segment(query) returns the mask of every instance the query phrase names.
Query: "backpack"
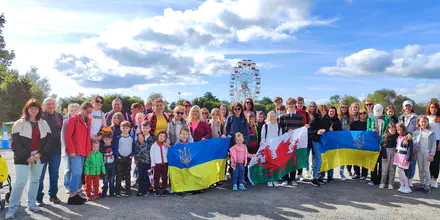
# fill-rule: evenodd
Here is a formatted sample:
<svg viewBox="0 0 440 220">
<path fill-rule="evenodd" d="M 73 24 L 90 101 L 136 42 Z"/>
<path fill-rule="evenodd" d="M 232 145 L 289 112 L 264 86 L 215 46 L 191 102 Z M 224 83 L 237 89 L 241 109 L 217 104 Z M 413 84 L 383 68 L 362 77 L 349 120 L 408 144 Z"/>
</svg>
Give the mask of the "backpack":
<svg viewBox="0 0 440 220">
<path fill-rule="evenodd" d="M 8 169 L 6 161 L 3 157 L 0 156 L 0 183 L 2 183 L 7 180 L 8 176 Z"/>
<path fill-rule="evenodd" d="M 268 129 L 268 125 L 266 124 L 264 124 L 265 128 L 265 132 L 266 130 L 265 135 L 265 141 L 267 139 Z M 280 134 L 281 126 L 278 122 L 278 134 Z"/>
</svg>

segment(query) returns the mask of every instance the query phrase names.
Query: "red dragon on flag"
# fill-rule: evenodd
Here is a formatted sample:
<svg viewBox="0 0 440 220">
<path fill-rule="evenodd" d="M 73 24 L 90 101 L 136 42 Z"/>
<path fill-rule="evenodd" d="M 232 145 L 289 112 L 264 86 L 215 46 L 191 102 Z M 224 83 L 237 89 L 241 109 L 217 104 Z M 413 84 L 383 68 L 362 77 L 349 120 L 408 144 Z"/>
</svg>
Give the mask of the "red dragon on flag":
<svg viewBox="0 0 440 220">
<path fill-rule="evenodd" d="M 274 172 L 281 167 L 281 168 L 278 172 L 278 174 L 282 173 L 287 167 L 287 165 L 294 166 L 298 164 L 296 152 L 297 146 L 299 141 L 298 137 L 290 150 L 289 147 L 291 144 L 291 137 L 286 141 L 282 141 L 276 149 L 276 156 L 274 156 L 272 151 L 268 145 L 262 149 L 260 149 L 257 155 L 257 161 L 265 170 L 270 172 L 263 174 L 267 177 L 270 176 L 274 176 Z M 295 162 L 286 163 L 292 158 Z M 262 162 L 262 158 L 264 158 L 265 162 Z"/>
</svg>

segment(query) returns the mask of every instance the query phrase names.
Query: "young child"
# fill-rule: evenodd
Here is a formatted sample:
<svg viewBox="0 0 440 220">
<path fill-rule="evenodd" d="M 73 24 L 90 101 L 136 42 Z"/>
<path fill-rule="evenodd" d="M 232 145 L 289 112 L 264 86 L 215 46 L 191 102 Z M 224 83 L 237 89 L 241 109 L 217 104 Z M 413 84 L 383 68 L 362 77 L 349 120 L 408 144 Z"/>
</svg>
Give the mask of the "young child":
<svg viewBox="0 0 440 220">
<path fill-rule="evenodd" d="M 142 133 L 141 131 L 142 123 L 143 123 L 145 118 L 145 114 L 141 112 L 140 112 L 136 114 L 135 119 L 136 124 L 134 125 L 130 131 L 130 135 L 135 138 L 136 143 L 137 142 L 138 134 Z"/>
<path fill-rule="evenodd" d="M 103 152 L 104 161 L 106 172 L 103 179 L 103 186 L 102 190 L 101 197 L 106 197 L 107 195 L 107 191 L 110 190 L 108 195 L 113 198 L 115 191 L 114 181 L 115 177 L 116 159 L 114 152 L 116 151 L 116 147 L 115 143 L 112 142 L 113 140 L 112 134 L 109 135 L 104 135 L 103 137 L 103 141 L 104 143 L 101 149 L 102 154 Z"/>
<path fill-rule="evenodd" d="M 257 138 L 259 137 L 258 132 L 258 127 L 256 123 L 256 119 L 255 114 L 251 111 L 249 111 L 246 116 L 247 122 L 248 120 L 250 134 L 248 144 L 247 143 L 249 153 L 254 154 L 258 151 L 258 148 L 260 140 Z"/>
<path fill-rule="evenodd" d="M 135 145 L 134 138 L 128 134 L 131 128 L 131 125 L 129 121 L 123 121 L 121 124 L 121 128 L 122 134 L 117 137 L 116 142 L 116 149 L 115 154 L 117 158 L 116 171 L 116 196 L 119 197 L 121 196 L 121 184 L 122 180 L 125 180 L 125 196 L 127 197 L 131 195 L 131 186 L 130 182 L 131 178 L 130 179 L 131 165 L 132 158 L 135 153 Z"/>
<path fill-rule="evenodd" d="M 409 186 L 409 178 L 408 180 L 410 162 L 413 157 L 413 140 L 406 140 L 405 137 L 407 135 L 407 131 L 405 126 L 403 123 L 399 123 L 396 125 L 396 129 L 399 136 L 398 136 L 395 156 L 394 154 L 393 164 L 396 165 L 398 170 L 400 183 L 400 187 L 397 191 L 404 193 L 410 193 L 412 192 Z"/>
<path fill-rule="evenodd" d="M 158 140 L 152 145 L 150 153 L 151 162 L 151 166 L 154 171 L 154 180 L 155 196 L 158 197 L 163 196 L 161 197 L 166 197 L 167 193 L 166 189 L 168 188 L 168 162 L 167 158 L 168 148 L 169 147 L 165 142 L 167 139 L 167 134 L 164 130 L 158 133 Z"/>
<path fill-rule="evenodd" d="M 277 122 L 276 114 L 274 111 L 270 111 L 267 115 L 267 122 L 263 127 L 261 133 L 261 139 L 260 146 L 261 146 L 266 143 L 268 143 L 273 139 L 277 137 L 282 135 L 282 131 L 281 127 Z M 279 185 L 277 181 L 272 181 L 274 182 L 268 182 L 267 185 L 269 187 L 278 187 Z"/>
<path fill-rule="evenodd" d="M 139 177 L 139 191 L 137 196 L 147 196 L 149 192 L 150 182 L 149 183 L 148 171 L 151 167 L 151 162 L 150 153 L 151 147 L 154 143 L 154 139 L 152 135 L 150 135 L 151 127 L 151 122 L 144 121 L 141 126 L 142 134 L 138 134 L 138 141 L 136 145 L 136 153 L 135 160 L 138 167 Z"/>
<path fill-rule="evenodd" d="M 417 129 L 414 134 L 414 145 L 417 157 L 417 161 L 419 169 L 419 175 L 421 187 L 423 188 L 426 193 L 431 193 L 430 184 L 431 177 L 430 170 L 430 163 L 434 160 L 434 156 L 436 152 L 437 148 L 436 143 L 436 137 L 435 133 L 430 130 L 429 119 L 424 115 L 418 116 L 417 125 Z"/>
<path fill-rule="evenodd" d="M 193 142 L 193 141 L 189 139 L 190 133 L 190 131 L 188 127 L 186 126 L 182 128 L 179 135 L 179 140 L 175 143 L 178 144 L 184 144 Z"/>
<path fill-rule="evenodd" d="M 396 123 L 390 122 L 387 127 L 383 142 L 382 143 L 381 151 L 382 165 L 381 182 L 379 188 L 384 189 L 387 181 L 387 179 L 389 184 L 387 189 L 393 190 L 394 181 L 395 179 L 396 167 L 391 160 L 393 159 L 396 151 L 397 141 L 398 135 L 396 129 Z"/>
<path fill-rule="evenodd" d="M 246 189 L 244 185 L 244 180 L 245 168 L 247 165 L 247 158 L 250 158 L 254 156 L 254 155 L 248 153 L 246 145 L 244 143 L 244 138 L 242 133 L 238 132 L 235 135 L 236 144 L 232 147 L 230 149 L 230 154 L 231 166 L 234 170 L 233 175 L 233 190 L 236 191 L 239 189 L 243 191 L 247 190 Z M 239 181 L 239 185 L 237 188 L 237 178 Z"/>
<path fill-rule="evenodd" d="M 105 175 L 105 169 L 103 157 L 102 153 L 99 151 L 100 147 L 99 141 L 93 139 L 92 146 L 92 151 L 90 155 L 86 160 L 84 166 L 84 173 L 86 182 L 85 186 L 86 194 L 86 199 L 89 201 L 94 200 L 99 198 L 99 187 L 100 175 L 103 174 Z M 93 186 L 93 197 L 91 192 Z"/>
<path fill-rule="evenodd" d="M 122 113 L 120 112 L 118 112 L 114 114 L 111 120 L 111 125 L 113 136 L 113 142 L 111 143 L 115 143 L 116 139 L 122 132 L 120 126 L 123 121 L 124 121 L 124 117 Z"/>
</svg>

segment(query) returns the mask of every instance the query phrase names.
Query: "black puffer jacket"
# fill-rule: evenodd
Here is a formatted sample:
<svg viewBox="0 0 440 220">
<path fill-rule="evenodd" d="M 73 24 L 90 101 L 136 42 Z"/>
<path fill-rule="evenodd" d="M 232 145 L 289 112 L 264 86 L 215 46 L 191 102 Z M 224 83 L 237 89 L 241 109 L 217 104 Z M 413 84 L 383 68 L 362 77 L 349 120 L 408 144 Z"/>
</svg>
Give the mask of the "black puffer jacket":
<svg viewBox="0 0 440 220">
<path fill-rule="evenodd" d="M 308 130 L 309 134 L 312 139 L 313 142 L 320 142 L 320 136 L 322 136 L 317 133 L 319 129 L 325 129 L 326 132 L 328 132 L 330 127 L 331 127 L 332 123 L 328 116 L 323 117 L 317 116 L 311 121 L 310 127 Z"/>
<path fill-rule="evenodd" d="M 31 156 L 32 140 L 32 127 L 31 122 L 23 118 L 15 122 L 12 129 L 12 142 L 11 146 L 14 153 L 14 164 L 28 165 L 27 159 Z M 51 132 L 50 128 L 48 124 L 45 120 L 41 119 L 37 122 L 40 133 L 40 139 L 38 147 L 38 151 L 41 155 L 40 159 L 41 163 L 45 163 L 48 158 L 50 150 L 49 143 Z"/>
</svg>

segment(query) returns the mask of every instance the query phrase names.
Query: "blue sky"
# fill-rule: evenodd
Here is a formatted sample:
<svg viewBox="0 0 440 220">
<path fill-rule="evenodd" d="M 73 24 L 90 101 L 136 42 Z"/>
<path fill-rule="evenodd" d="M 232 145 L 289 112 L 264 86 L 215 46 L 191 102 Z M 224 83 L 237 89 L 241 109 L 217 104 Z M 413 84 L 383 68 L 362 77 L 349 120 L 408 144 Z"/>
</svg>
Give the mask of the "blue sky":
<svg viewBox="0 0 440 220">
<path fill-rule="evenodd" d="M 177 100 L 177 92 L 182 92 L 182 97 L 188 99 L 200 96 L 209 91 L 223 100 L 229 100 L 228 84 L 233 65 L 239 59 L 245 58 L 252 59 L 261 69 L 262 84 L 260 97 L 292 97 L 301 96 L 324 104 L 332 94 L 351 95 L 362 98 L 378 89 L 386 88 L 393 89 L 420 102 L 425 102 L 432 97 L 440 97 L 440 44 L 438 40 L 440 35 L 440 1 L 380 0 L 238 0 L 234 1 L 194 0 L 187 1 L 169 0 L 141 1 L 104 0 L 88 1 L 79 4 L 75 1 L 33 0 L 14 1 L 10 0 L 0 2 L 0 10 L 5 12 L 7 22 L 4 32 L 8 47 L 15 50 L 17 56 L 12 66 L 24 73 L 33 65 L 39 68 L 40 74 L 50 78 L 54 92 L 60 96 L 74 95 L 79 92 L 104 94 L 118 92 L 145 98 L 152 92 L 160 92 L 170 101 Z"/>
</svg>

